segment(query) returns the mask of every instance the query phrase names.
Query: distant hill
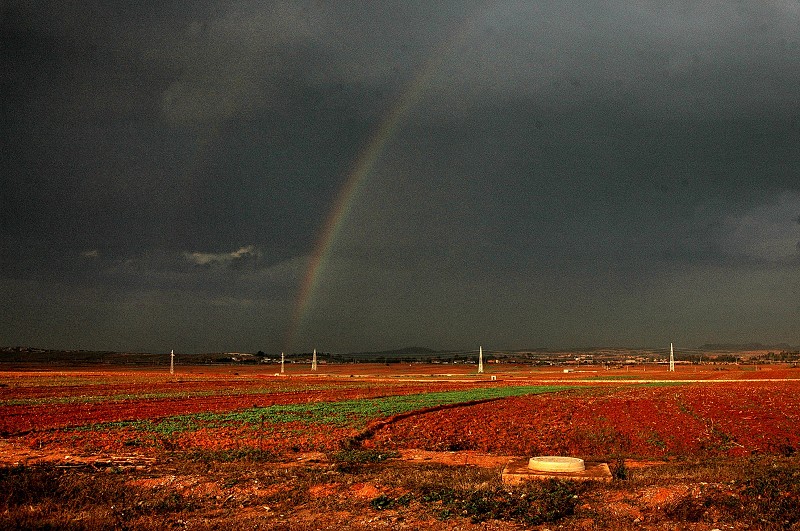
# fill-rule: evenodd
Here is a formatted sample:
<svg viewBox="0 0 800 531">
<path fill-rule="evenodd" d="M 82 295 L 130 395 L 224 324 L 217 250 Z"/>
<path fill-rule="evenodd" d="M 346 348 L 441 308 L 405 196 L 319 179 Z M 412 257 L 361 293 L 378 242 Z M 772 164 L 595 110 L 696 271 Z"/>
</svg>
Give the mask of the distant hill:
<svg viewBox="0 0 800 531">
<path fill-rule="evenodd" d="M 424 347 L 411 346 L 398 349 L 379 351 L 370 351 L 350 353 L 347 355 L 361 357 L 387 356 L 394 357 L 400 356 L 431 355 L 440 352 Z"/>
<path fill-rule="evenodd" d="M 94 365 L 98 364 L 119 365 L 131 365 L 154 366 L 169 365 L 170 361 L 169 353 L 141 353 L 79 350 L 57 350 L 22 347 L 5 347 L 0 349 L 0 363 L 64 365 Z M 183 363 L 198 364 L 203 364 L 215 362 L 226 356 L 220 353 L 198 354 L 176 354 L 176 361 Z"/>
<path fill-rule="evenodd" d="M 441 359 L 452 359 L 454 354 L 450 351 L 438 351 L 424 347 L 412 346 L 402 348 L 389 350 L 357 352 L 344 354 L 334 354 L 330 355 L 332 360 L 367 362 L 368 361 L 385 362 L 412 361 L 425 361 Z"/>
<path fill-rule="evenodd" d="M 73 365 L 121 365 L 160 366 L 169 365 L 170 361 L 169 353 L 142 353 L 77 350 L 59 350 L 24 347 L 0 347 L 0 364 L 22 364 Z M 392 350 L 360 352 L 344 354 L 317 352 L 320 361 L 326 360 L 330 362 L 367 362 L 390 363 L 420 361 L 446 362 L 461 361 L 475 358 L 475 352 L 453 351 L 438 351 L 423 347 L 412 346 Z M 257 363 L 261 361 L 275 361 L 274 357 L 268 357 L 261 352 L 256 355 L 245 353 L 217 353 L 185 354 L 176 352 L 176 363 L 187 364 L 232 363 Z M 291 353 L 286 355 L 286 360 L 310 359 L 312 353 Z"/>
<path fill-rule="evenodd" d="M 707 350 L 712 351 L 716 350 L 721 351 L 727 351 L 736 352 L 743 351 L 766 350 L 789 351 L 797 348 L 785 343 L 781 343 L 766 345 L 757 342 L 755 343 L 735 344 L 725 343 L 715 343 L 705 344 L 699 347 L 700 350 Z"/>
</svg>

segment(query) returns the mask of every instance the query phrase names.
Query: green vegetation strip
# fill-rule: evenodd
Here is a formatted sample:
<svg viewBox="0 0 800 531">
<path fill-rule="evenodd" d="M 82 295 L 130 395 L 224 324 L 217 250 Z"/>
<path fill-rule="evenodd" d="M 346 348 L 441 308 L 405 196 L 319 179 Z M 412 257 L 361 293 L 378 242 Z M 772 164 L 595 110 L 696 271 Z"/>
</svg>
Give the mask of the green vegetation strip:
<svg viewBox="0 0 800 531">
<path fill-rule="evenodd" d="M 624 382 L 629 381 L 633 383 L 640 381 L 650 381 L 647 383 L 674 385 L 682 385 L 687 383 L 679 380 L 658 380 L 657 377 L 650 376 L 645 373 L 638 375 L 612 375 L 604 377 L 605 376 L 590 376 L 572 380 L 576 382 L 592 382 L 615 381 Z"/>
<path fill-rule="evenodd" d="M 385 397 L 372 399 L 361 399 L 336 402 L 319 402 L 300 404 L 290 404 L 251 408 L 240 411 L 221 413 L 204 413 L 174 416 L 158 420 L 144 420 L 97 424 L 80 428 L 82 430 L 105 430 L 119 428 L 131 428 L 142 431 L 169 434 L 206 428 L 249 425 L 259 426 L 265 423 L 275 423 L 298 422 L 306 424 L 329 424 L 339 426 L 362 427 L 371 419 L 383 418 L 420 409 L 490 399 L 555 392 L 575 388 L 574 386 L 520 386 L 516 387 L 497 387 Z"/>
<path fill-rule="evenodd" d="M 75 404 L 138 400 L 177 399 L 184 399 L 214 396 L 238 396 L 317 391 L 321 391 L 333 389 L 347 389 L 369 387 L 368 383 L 357 382 L 349 383 L 346 387 L 336 386 L 331 384 L 317 385 L 306 385 L 286 388 L 266 387 L 238 389 L 237 388 L 193 391 L 174 391 L 101 395 L 80 395 L 61 397 L 46 397 L 26 399 L 16 399 L 0 400 L 0 406 L 21 406 L 55 404 Z"/>
</svg>

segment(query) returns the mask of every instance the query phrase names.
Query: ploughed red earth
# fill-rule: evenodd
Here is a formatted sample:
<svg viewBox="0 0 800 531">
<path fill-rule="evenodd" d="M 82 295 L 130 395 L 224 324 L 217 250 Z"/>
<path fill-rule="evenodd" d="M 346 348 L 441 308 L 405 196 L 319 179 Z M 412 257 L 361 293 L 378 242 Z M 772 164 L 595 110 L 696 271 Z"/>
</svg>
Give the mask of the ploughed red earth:
<svg viewBox="0 0 800 531">
<path fill-rule="evenodd" d="M 54 370 L 22 368 L 0 372 L 0 427 L 5 447 L 82 453 L 136 451 L 148 455 L 175 449 L 267 448 L 278 453 L 290 451 L 331 451 L 353 436 L 372 449 L 470 450 L 501 455 L 567 454 L 599 458 L 614 456 L 660 459 L 667 457 L 782 454 L 800 446 L 800 370 L 789 368 L 758 370 L 721 370 L 714 368 L 681 367 L 674 373 L 662 367 L 610 371 L 586 369 L 568 372 L 499 365 L 478 376 L 472 366 L 355 364 L 351 365 L 322 365 L 316 374 L 304 366 L 292 366 L 285 375 L 276 375 L 274 366 L 216 367 L 185 367 L 173 377 L 163 369 L 132 370 L 127 368 Z M 330 404 L 331 411 L 348 401 L 411 397 L 462 391 L 470 393 L 441 404 L 427 400 L 398 414 L 378 409 L 350 412 L 346 421 L 328 422 L 322 404 Z M 265 411 L 264 418 L 220 421 L 213 416 L 254 410 Z M 513 387 L 538 390 L 500 398 L 482 392 Z M 271 407 L 294 405 L 291 419 L 269 411 Z M 315 413 L 303 418 L 303 405 L 315 405 Z M 181 426 L 164 427 L 178 417 Z"/>
</svg>

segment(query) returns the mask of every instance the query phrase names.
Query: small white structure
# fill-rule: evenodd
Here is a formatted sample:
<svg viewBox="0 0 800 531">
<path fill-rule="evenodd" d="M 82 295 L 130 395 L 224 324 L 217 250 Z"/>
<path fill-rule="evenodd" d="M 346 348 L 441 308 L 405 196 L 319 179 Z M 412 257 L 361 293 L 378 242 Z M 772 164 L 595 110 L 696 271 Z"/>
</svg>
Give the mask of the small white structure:
<svg viewBox="0 0 800 531">
<path fill-rule="evenodd" d="M 316 349 L 313 350 L 312 364 L 311 369 L 312 371 L 316 371 L 317 369 L 317 356 Z"/>
<path fill-rule="evenodd" d="M 284 363 L 285 359 L 283 351 L 281 354 L 281 369 L 280 373 L 283 374 L 284 372 Z"/>
<path fill-rule="evenodd" d="M 586 463 L 583 459 L 563 456 L 539 456 L 528 459 L 524 458 L 514 458 L 505 467 L 502 474 L 502 480 L 505 485 L 516 485 L 529 480 L 565 479 L 582 481 L 586 480 L 605 481 L 612 481 L 612 475 L 607 463 L 596 462 Z"/>
<path fill-rule="evenodd" d="M 170 363 L 170 374 L 173 375 L 174 375 L 174 350 L 175 349 L 171 350 Z"/>
<path fill-rule="evenodd" d="M 674 356 L 673 345 L 671 342 L 670 347 L 670 353 L 669 368 L 669 372 L 674 372 L 675 370 L 675 365 Z"/>
<path fill-rule="evenodd" d="M 581 472 L 585 470 L 585 464 L 583 459 L 570 457 L 556 456 L 540 456 L 530 458 L 528 464 L 528 468 L 540 472 Z"/>
<path fill-rule="evenodd" d="M 479 354 L 478 371 L 476 371 L 480 374 L 484 373 L 483 362 L 482 346 L 480 346 L 479 349 Z"/>
</svg>

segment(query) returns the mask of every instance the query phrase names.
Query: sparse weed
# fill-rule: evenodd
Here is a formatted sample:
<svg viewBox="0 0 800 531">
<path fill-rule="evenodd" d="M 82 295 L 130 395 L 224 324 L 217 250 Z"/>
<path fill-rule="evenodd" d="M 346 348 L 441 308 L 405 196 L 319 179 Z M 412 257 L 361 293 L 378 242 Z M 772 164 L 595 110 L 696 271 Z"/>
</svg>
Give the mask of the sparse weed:
<svg viewBox="0 0 800 531">
<path fill-rule="evenodd" d="M 567 481 L 550 480 L 541 482 L 531 482 L 513 489 L 500 486 L 486 487 L 467 491 L 455 488 L 442 488 L 423 491 L 420 498 L 423 503 L 442 505 L 448 514 L 454 514 L 469 517 L 474 524 L 492 519 L 518 522 L 527 525 L 534 525 L 557 521 L 573 513 L 578 500 L 578 490 L 576 484 Z M 442 517 L 444 513 L 438 515 Z"/>
<path fill-rule="evenodd" d="M 384 494 L 382 494 L 371 500 L 370 505 L 377 510 L 391 509 L 403 506 L 407 506 L 413 498 L 410 494 L 405 494 L 396 498 L 390 497 Z"/>
<path fill-rule="evenodd" d="M 345 449 L 334 453 L 329 456 L 332 461 L 338 463 L 355 463 L 360 464 L 380 462 L 390 458 L 398 457 L 400 454 L 395 451 L 382 451 L 371 449 Z"/>
<path fill-rule="evenodd" d="M 277 456 L 273 453 L 266 450 L 262 450 L 257 448 L 243 447 L 243 448 L 224 450 L 194 450 L 183 454 L 187 459 L 204 463 L 241 461 L 254 462 L 272 462 L 277 460 Z"/>
</svg>

